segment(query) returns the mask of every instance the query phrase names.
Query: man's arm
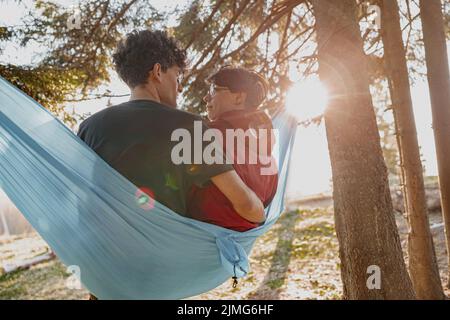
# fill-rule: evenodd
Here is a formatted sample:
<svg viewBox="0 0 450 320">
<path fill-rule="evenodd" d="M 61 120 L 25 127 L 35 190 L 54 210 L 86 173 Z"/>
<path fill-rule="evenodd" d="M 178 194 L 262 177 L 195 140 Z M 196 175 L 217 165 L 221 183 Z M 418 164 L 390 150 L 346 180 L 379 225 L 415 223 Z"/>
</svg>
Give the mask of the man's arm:
<svg viewBox="0 0 450 320">
<path fill-rule="evenodd" d="M 251 189 L 247 187 L 234 170 L 232 170 L 215 176 L 210 179 L 216 186 L 230 201 L 238 214 L 247 220 L 254 223 L 261 223 L 265 221 L 264 207 L 261 201 Z"/>
</svg>

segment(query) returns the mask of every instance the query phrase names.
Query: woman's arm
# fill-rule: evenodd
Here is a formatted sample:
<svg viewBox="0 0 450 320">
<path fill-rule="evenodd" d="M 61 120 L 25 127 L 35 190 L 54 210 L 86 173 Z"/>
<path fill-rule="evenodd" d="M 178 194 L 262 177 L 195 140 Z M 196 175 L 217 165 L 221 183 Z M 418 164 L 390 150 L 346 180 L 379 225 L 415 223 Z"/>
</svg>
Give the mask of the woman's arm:
<svg viewBox="0 0 450 320">
<path fill-rule="evenodd" d="M 263 204 L 253 191 L 245 185 L 245 184 L 234 170 L 217 175 L 211 178 L 212 181 L 216 186 L 231 202 L 235 211 L 246 220 L 255 223 L 262 223 L 266 220 Z"/>
</svg>

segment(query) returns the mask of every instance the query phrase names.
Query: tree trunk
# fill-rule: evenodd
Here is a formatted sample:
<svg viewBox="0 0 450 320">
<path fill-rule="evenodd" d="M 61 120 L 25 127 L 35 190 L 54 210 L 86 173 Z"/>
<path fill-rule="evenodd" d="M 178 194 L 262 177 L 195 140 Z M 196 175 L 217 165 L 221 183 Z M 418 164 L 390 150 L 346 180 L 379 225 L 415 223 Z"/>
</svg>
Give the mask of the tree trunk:
<svg viewBox="0 0 450 320">
<path fill-rule="evenodd" d="M 18 270 L 24 270 L 28 269 L 33 266 L 56 258 L 55 254 L 52 252 L 41 255 L 25 260 L 20 261 L 17 263 L 7 263 L 0 267 L 0 274 L 6 274 L 14 272 Z"/>
<path fill-rule="evenodd" d="M 330 102 L 325 114 L 325 122 L 333 176 L 333 192 L 336 230 L 340 248 L 341 272 L 344 290 L 344 299 L 414 299 L 415 295 L 404 261 L 398 231 L 396 226 L 388 182 L 387 169 L 383 158 L 379 134 L 369 88 L 369 82 L 367 68 L 360 31 L 356 17 L 356 4 L 354 0 L 312 0 L 316 21 L 320 78 L 328 88 L 330 93 Z M 368 286 L 372 270 L 380 271 L 381 287 Z"/>
<path fill-rule="evenodd" d="M 447 244 L 447 251 L 449 254 L 449 275 L 448 286 L 450 289 L 450 159 L 450 89 L 449 68 L 443 17 L 440 0 L 420 0 L 420 8 L 426 57 L 427 73 L 431 102 L 434 133 L 437 157 L 439 180 L 441 195 L 442 211 L 445 225 Z"/>
<path fill-rule="evenodd" d="M 399 8 L 396 0 L 383 0 L 381 13 L 382 29 L 382 36 L 384 47 L 384 55 L 386 70 L 389 80 L 389 84 L 399 143 L 399 149 L 401 153 L 405 192 L 405 207 L 410 228 L 408 238 L 409 270 L 416 294 L 418 299 L 445 299 L 436 259 L 432 236 L 430 230 L 426 201 L 422 166 L 413 111 L 409 79 L 400 23 Z"/>
<path fill-rule="evenodd" d="M 10 236 L 10 232 L 8 224 L 5 216 L 4 211 L 0 211 L 0 221 L 2 222 L 3 228 L 3 234 L 0 236 L 8 237 Z"/>
</svg>

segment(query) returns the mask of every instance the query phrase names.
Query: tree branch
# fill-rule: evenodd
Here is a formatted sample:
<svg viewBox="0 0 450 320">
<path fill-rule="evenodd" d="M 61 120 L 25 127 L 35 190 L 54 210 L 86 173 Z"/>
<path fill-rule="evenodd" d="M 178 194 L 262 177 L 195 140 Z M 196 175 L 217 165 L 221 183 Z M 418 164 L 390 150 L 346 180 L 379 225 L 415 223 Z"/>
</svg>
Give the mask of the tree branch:
<svg viewBox="0 0 450 320">
<path fill-rule="evenodd" d="M 213 9 L 211 13 L 201 26 L 193 32 L 190 40 L 186 46 L 185 49 L 187 50 L 192 44 L 195 40 L 196 35 L 202 32 L 206 26 L 210 23 L 212 19 L 221 6 L 224 1 L 225 0 L 219 0 Z"/>
</svg>

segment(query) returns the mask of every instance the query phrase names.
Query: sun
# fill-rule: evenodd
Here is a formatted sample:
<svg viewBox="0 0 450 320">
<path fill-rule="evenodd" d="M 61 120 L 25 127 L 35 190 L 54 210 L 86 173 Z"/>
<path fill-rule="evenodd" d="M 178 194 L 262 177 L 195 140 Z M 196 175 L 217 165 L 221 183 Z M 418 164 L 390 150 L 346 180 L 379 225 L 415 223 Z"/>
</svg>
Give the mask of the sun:
<svg viewBox="0 0 450 320">
<path fill-rule="evenodd" d="M 295 83 L 289 90 L 286 96 L 286 107 L 289 113 L 295 116 L 300 121 L 311 119 L 323 114 L 328 104 L 328 93 L 326 88 L 320 81 L 318 77 L 314 76 L 307 79 L 301 82 Z"/>
</svg>

